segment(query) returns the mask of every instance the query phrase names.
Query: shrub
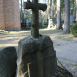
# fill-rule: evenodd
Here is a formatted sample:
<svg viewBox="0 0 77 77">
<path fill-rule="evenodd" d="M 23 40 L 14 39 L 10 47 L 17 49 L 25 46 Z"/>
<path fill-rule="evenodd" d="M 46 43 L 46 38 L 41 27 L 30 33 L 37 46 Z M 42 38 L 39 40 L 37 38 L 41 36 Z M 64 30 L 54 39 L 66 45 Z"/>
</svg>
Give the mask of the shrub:
<svg viewBox="0 0 77 77">
<path fill-rule="evenodd" d="M 76 38 L 77 36 L 77 23 L 74 23 L 71 27 L 71 32 Z"/>
<path fill-rule="evenodd" d="M 49 25 L 43 25 L 43 27 L 47 27 Z"/>
<path fill-rule="evenodd" d="M 46 23 L 45 21 L 44 25 L 48 25 L 47 21 Z"/>
</svg>

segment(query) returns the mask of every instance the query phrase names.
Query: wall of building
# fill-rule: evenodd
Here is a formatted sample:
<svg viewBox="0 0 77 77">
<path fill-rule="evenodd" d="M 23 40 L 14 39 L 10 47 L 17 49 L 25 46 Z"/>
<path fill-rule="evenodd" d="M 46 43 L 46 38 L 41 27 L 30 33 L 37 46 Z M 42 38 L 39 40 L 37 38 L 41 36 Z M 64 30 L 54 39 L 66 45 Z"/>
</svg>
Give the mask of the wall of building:
<svg viewBox="0 0 77 77">
<path fill-rule="evenodd" d="M 3 11 L 2 12 L 4 13 L 1 13 L 5 15 L 3 16 L 1 16 L 4 18 L 4 22 L 5 26 L 4 29 L 11 30 L 20 30 L 21 26 L 20 25 L 20 18 L 19 5 L 19 0 L 4 0 L 3 1 L 2 5 L 3 4 L 2 8 L 3 6 Z M 2 29 L 1 27 L 0 29 Z M 1 8 L 1 7 L 0 6 L 0 8 Z M 2 21 L 3 23 L 3 20 Z M 1 23 L 0 22 L 0 24 L 1 24 Z M 2 0 L 1 0 L 1 1 L 2 1 Z M 1 17 L 0 17 L 0 18 L 1 18 Z"/>
<path fill-rule="evenodd" d="M 19 26 L 20 24 L 20 15 L 19 4 L 19 0 L 13 0 L 14 4 L 13 6 L 14 8 L 14 18 L 15 28 L 18 28 L 22 26 Z"/>
<path fill-rule="evenodd" d="M 4 13 L 3 6 L 3 0 L 0 0 L 0 29 L 5 29 L 4 17 Z"/>
</svg>

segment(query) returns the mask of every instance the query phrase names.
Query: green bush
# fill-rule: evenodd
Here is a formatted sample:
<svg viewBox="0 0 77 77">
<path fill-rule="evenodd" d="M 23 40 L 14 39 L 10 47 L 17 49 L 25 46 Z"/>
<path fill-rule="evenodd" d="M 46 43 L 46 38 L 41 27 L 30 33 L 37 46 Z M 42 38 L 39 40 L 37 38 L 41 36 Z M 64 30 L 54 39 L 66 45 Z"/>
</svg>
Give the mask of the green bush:
<svg viewBox="0 0 77 77">
<path fill-rule="evenodd" d="M 76 38 L 77 36 L 77 23 L 74 23 L 71 27 L 71 32 Z"/>
<path fill-rule="evenodd" d="M 47 25 L 43 25 L 43 27 L 47 27 Z"/>
<path fill-rule="evenodd" d="M 45 22 L 44 25 L 48 25 L 48 22 Z"/>
</svg>

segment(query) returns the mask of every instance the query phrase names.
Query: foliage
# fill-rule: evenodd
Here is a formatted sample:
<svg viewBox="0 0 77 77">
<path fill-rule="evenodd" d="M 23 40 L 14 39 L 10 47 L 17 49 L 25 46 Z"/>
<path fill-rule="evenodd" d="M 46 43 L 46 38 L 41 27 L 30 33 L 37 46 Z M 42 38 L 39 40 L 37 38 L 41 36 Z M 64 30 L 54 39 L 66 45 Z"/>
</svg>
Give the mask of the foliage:
<svg viewBox="0 0 77 77">
<path fill-rule="evenodd" d="M 27 17 L 30 23 L 32 18 L 32 10 L 30 9 L 30 10 L 25 9 L 24 11 L 23 6 L 22 6 L 22 22 L 25 23 Z M 75 6 L 75 0 L 70 0 L 70 14 L 73 14 L 73 13 L 75 14 L 75 12 L 74 9 L 76 9 L 76 6 Z M 43 22 L 46 22 L 47 18 L 48 15 L 47 15 L 47 11 L 43 12 L 41 11 L 41 18 L 39 18 L 40 19 L 40 22 L 44 23 Z M 61 0 L 61 17 L 64 20 L 64 8 L 65 8 L 65 1 L 64 0 Z M 56 18 L 56 10 L 57 10 L 57 0 L 54 0 L 54 10 L 55 11 L 54 13 Z M 48 5 L 48 2 L 49 0 L 40 0 L 42 3 L 46 3 Z M 52 9 L 52 0 L 51 0 L 51 9 Z M 20 5 L 21 6 L 21 4 Z M 22 4 L 22 5 L 24 5 Z M 51 12 L 53 12 L 51 11 Z M 20 8 L 21 9 L 21 8 Z M 48 10 L 48 9 L 47 10 Z"/>
<path fill-rule="evenodd" d="M 62 13 L 65 5 L 64 0 L 61 0 L 61 7 Z"/>
<path fill-rule="evenodd" d="M 49 25 L 43 25 L 43 27 L 47 27 Z"/>
<path fill-rule="evenodd" d="M 48 22 L 45 22 L 44 25 L 48 25 Z"/>
<path fill-rule="evenodd" d="M 71 28 L 71 32 L 76 38 L 77 36 L 77 23 L 74 23 Z"/>
</svg>

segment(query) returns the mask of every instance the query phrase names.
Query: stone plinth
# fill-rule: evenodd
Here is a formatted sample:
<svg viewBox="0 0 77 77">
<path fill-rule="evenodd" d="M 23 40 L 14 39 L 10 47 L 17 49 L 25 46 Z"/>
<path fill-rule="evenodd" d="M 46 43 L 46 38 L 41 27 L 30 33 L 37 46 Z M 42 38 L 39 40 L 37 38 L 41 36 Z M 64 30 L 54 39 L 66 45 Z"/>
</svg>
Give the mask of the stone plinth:
<svg viewBox="0 0 77 77">
<path fill-rule="evenodd" d="M 16 77 L 52 77 L 54 75 L 56 68 L 57 65 L 56 62 L 57 64 L 56 59 L 56 53 L 53 47 L 53 43 L 50 38 L 49 36 L 42 35 L 37 39 L 35 39 L 32 37 L 31 36 L 23 39 L 19 41 L 18 55 L 17 64 L 17 73 Z"/>
</svg>

